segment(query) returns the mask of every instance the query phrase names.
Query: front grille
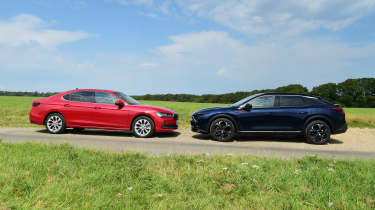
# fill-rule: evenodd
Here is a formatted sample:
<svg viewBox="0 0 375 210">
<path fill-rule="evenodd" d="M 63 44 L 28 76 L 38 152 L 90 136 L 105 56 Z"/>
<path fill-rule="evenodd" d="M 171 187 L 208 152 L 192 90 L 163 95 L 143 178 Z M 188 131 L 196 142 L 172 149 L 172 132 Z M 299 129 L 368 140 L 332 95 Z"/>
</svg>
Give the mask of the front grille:
<svg viewBox="0 0 375 210">
<path fill-rule="evenodd" d="M 173 118 L 174 116 L 174 120 L 178 120 L 178 114 L 174 114 Z"/>
</svg>

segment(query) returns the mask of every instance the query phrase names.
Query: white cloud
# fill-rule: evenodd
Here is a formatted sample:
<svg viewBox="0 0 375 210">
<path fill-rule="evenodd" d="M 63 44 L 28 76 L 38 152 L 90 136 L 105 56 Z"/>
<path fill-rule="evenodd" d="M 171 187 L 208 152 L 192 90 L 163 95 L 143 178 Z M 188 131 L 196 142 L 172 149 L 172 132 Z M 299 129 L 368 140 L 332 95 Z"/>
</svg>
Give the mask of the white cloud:
<svg viewBox="0 0 375 210">
<path fill-rule="evenodd" d="M 218 23 L 242 32 L 250 34 L 262 34 L 262 35 L 283 33 L 290 34 L 297 34 L 321 28 L 332 30 L 338 30 L 351 24 L 358 19 L 368 14 L 374 10 L 375 1 L 371 0 L 287 0 L 283 1 L 265 0 L 247 0 L 243 1 L 237 0 L 228 0 L 224 1 L 218 0 L 205 1 L 195 0 L 178 0 L 179 6 L 187 11 L 200 17 L 206 17 L 211 19 Z"/>
<path fill-rule="evenodd" d="M 149 69 L 154 68 L 158 66 L 158 64 L 154 63 L 141 63 L 139 66 L 142 68 Z"/>
<path fill-rule="evenodd" d="M 149 0 L 138 0 L 134 1 L 122 0 L 112 0 L 126 5 L 130 2 L 134 2 L 134 4 L 145 6 L 150 10 L 156 11 L 162 14 L 176 14 L 176 11 L 180 11 L 189 17 L 207 18 L 212 20 L 219 24 L 250 35 L 274 36 L 287 35 L 295 35 L 318 29 L 339 30 L 351 24 L 360 18 L 375 10 L 375 1 L 371 0 L 286 0 L 282 1 L 268 0 L 181 0 L 174 1 L 168 0 L 155 1 Z"/>
<path fill-rule="evenodd" d="M 217 73 L 218 76 L 224 76 L 224 75 L 229 73 L 229 70 L 225 68 L 222 68 L 218 70 Z"/>
<path fill-rule="evenodd" d="M 375 65 L 373 61 L 375 56 L 375 44 L 368 44 L 364 46 L 355 46 L 329 38 L 311 39 L 296 39 L 290 42 L 286 41 L 281 42 L 267 41 L 250 45 L 232 37 L 227 32 L 211 31 L 202 31 L 202 32 L 178 35 L 170 37 L 171 43 L 154 49 L 154 53 L 148 56 L 136 54 L 97 54 L 94 58 L 88 59 L 84 57 L 73 61 L 56 50 L 52 51 L 37 47 L 20 47 L 0 46 L 0 70 L 3 75 L 0 79 L 0 83 L 9 89 L 20 90 L 19 86 L 31 88 L 28 90 L 64 90 L 79 87 L 112 89 L 119 90 L 132 94 L 159 93 L 217 93 L 275 87 L 292 83 L 300 83 L 309 87 L 326 82 L 339 82 L 349 77 L 370 76 L 375 76 L 371 68 Z M 372 61 L 372 66 L 364 66 L 357 60 L 366 59 Z M 153 69 L 150 72 L 144 69 Z M 24 76 L 26 80 L 21 80 Z"/>
<path fill-rule="evenodd" d="M 7 20 L 0 20 L 0 72 L 1 74 L 0 81 L 7 89 L 14 90 L 47 90 L 54 91 L 64 86 L 64 84 L 69 84 L 69 80 L 82 82 L 83 75 L 87 75 L 87 72 L 91 72 L 95 67 L 89 61 L 81 61 L 59 51 L 58 47 L 63 44 L 78 41 L 92 35 L 84 32 L 79 32 L 51 29 L 51 24 L 38 17 L 31 15 L 22 14 Z M 74 72 L 74 76 L 70 75 Z"/>
<path fill-rule="evenodd" d="M 301 83 L 310 86 L 325 82 L 339 81 L 354 75 L 359 76 L 360 72 L 355 72 L 355 70 L 361 68 L 362 73 L 366 68 L 360 65 L 357 59 L 375 58 L 375 43 L 362 46 L 357 46 L 339 42 L 331 38 L 301 39 L 279 42 L 269 41 L 251 45 L 246 44 L 231 37 L 225 32 L 206 31 L 198 33 L 180 35 L 180 36 L 171 36 L 172 44 L 160 47 L 158 51 L 161 62 L 164 63 L 165 67 L 181 73 L 188 74 L 196 80 L 207 81 L 213 81 L 218 80 L 223 77 L 227 78 L 227 84 L 221 84 L 221 88 L 231 88 L 235 90 L 246 88 L 251 89 L 258 87 L 268 88 L 291 83 Z M 195 77 L 198 73 L 199 77 Z"/>
<path fill-rule="evenodd" d="M 55 48 L 60 45 L 67 43 L 74 42 L 83 39 L 87 38 L 90 36 L 88 33 L 71 31 L 57 30 L 49 29 L 49 24 L 38 17 L 31 15 L 26 14 L 22 14 L 5 21 L 0 21 L 0 45 L 3 45 L 13 47 L 28 46 L 26 47 L 38 46 L 43 48 L 47 48 L 51 49 Z"/>
<path fill-rule="evenodd" d="M 128 5 L 132 4 L 141 5 L 152 5 L 154 1 L 152 0 L 106 0 L 104 1 L 110 2 L 114 2 L 118 3 L 122 5 Z"/>
</svg>

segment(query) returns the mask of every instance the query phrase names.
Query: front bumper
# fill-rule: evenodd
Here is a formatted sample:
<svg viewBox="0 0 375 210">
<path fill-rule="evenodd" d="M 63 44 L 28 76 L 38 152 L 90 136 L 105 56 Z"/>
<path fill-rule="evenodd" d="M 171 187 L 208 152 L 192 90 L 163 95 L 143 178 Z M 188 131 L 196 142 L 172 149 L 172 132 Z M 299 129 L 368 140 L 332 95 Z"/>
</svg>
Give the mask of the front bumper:
<svg viewBox="0 0 375 210">
<path fill-rule="evenodd" d="M 198 117 L 193 115 L 191 122 L 190 120 L 191 124 L 191 130 L 194 132 L 202 133 L 206 134 L 209 132 L 205 131 L 207 130 L 201 129 L 200 123 Z"/>
<path fill-rule="evenodd" d="M 172 131 L 178 129 L 178 114 L 174 114 L 173 119 L 172 117 L 162 118 L 160 119 L 162 119 L 159 124 L 159 129 L 157 129 L 157 132 L 165 132 Z"/>
</svg>

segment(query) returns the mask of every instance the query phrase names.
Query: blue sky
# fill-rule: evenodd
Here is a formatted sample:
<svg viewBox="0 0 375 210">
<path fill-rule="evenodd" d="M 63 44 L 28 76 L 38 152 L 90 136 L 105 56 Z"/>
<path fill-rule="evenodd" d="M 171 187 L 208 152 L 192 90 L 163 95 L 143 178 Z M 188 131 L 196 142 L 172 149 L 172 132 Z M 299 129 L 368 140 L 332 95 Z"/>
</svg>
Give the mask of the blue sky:
<svg viewBox="0 0 375 210">
<path fill-rule="evenodd" d="M 375 77 L 375 0 L 288 0 L 282 1 L 266 0 L 110 0 L 6 0 L 1 2 L 0 13 L 0 90 L 27 91 L 62 91 L 77 88 L 98 88 L 120 90 L 132 95 L 160 93 L 223 93 L 276 87 L 293 83 L 303 84 L 309 88 L 327 82 L 341 82 L 348 78 Z"/>
</svg>

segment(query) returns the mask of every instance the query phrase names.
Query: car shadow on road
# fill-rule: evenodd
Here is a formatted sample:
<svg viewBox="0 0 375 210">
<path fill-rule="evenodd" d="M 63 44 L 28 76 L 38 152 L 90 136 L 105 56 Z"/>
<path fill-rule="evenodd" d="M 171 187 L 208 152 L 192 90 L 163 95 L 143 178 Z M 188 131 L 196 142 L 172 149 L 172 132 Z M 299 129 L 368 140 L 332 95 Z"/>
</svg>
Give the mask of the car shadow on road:
<svg viewBox="0 0 375 210">
<path fill-rule="evenodd" d="M 234 137 L 234 141 L 241 142 L 281 142 L 300 143 L 307 143 L 304 137 L 299 136 L 283 135 L 256 135 L 252 134 L 254 135 L 242 135 Z M 215 141 L 209 136 L 211 135 L 203 134 L 197 134 L 192 137 L 199 140 L 208 140 Z M 328 144 L 343 144 L 343 141 L 333 138 L 332 137 Z"/>
<path fill-rule="evenodd" d="M 134 137 L 134 135 L 132 133 L 124 131 L 108 130 L 103 130 L 87 129 L 80 131 L 76 131 L 72 129 L 65 129 L 67 130 L 63 133 L 57 135 L 71 134 L 80 135 L 84 135 L 91 136 L 89 135 L 96 136 L 104 136 L 123 137 Z M 171 131 L 173 132 L 169 132 L 157 133 L 153 136 L 155 137 L 160 138 L 165 138 L 176 137 L 180 135 L 180 133 L 175 131 Z M 36 131 L 36 132 L 43 133 L 49 133 L 48 130 L 44 129 Z"/>
</svg>

